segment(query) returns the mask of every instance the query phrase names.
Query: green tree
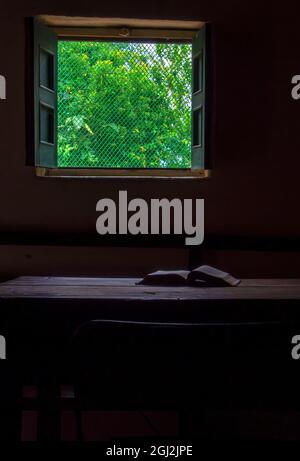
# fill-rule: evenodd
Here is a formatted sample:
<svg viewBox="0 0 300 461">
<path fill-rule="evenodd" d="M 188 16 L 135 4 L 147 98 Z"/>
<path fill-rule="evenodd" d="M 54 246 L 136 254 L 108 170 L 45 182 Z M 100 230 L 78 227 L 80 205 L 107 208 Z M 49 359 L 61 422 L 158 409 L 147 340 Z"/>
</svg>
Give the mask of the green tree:
<svg viewBox="0 0 300 461">
<path fill-rule="evenodd" d="M 83 42 L 59 41 L 58 88 L 58 164 L 62 167 L 157 168 L 186 168 L 191 166 L 191 44 L 177 44 L 106 42 Z"/>
</svg>

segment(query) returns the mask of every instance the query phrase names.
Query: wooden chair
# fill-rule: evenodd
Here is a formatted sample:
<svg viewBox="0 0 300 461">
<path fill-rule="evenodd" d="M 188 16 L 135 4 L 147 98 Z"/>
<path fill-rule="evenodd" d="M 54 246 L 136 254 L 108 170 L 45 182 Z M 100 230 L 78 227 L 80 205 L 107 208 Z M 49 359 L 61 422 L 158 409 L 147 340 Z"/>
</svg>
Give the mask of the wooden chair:
<svg viewBox="0 0 300 461">
<path fill-rule="evenodd" d="M 243 323 L 165 323 L 104 320 L 93 320 L 81 325 L 74 333 L 71 349 L 71 358 L 78 428 L 81 440 L 83 438 L 80 415 L 82 410 L 176 410 L 180 416 L 180 436 L 186 435 L 184 417 L 189 412 L 203 412 L 214 409 L 256 409 L 272 407 L 278 400 L 278 393 L 273 381 L 281 371 L 278 367 L 278 356 L 273 360 L 275 349 L 280 350 L 278 331 L 280 327 L 277 322 Z"/>
</svg>

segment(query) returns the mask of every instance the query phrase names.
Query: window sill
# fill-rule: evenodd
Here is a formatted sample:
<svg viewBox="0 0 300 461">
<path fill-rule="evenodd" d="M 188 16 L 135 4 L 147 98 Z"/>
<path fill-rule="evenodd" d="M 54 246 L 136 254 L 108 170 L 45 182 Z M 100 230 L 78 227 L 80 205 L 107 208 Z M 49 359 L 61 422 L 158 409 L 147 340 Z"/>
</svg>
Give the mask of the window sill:
<svg viewBox="0 0 300 461">
<path fill-rule="evenodd" d="M 126 178 L 161 179 L 178 179 L 180 178 L 185 179 L 208 178 L 210 175 L 210 170 L 204 169 L 127 169 L 112 169 L 90 168 L 52 168 L 36 167 L 36 176 L 41 177 L 70 178 L 82 179 L 97 178 L 118 178 L 122 179 Z"/>
</svg>

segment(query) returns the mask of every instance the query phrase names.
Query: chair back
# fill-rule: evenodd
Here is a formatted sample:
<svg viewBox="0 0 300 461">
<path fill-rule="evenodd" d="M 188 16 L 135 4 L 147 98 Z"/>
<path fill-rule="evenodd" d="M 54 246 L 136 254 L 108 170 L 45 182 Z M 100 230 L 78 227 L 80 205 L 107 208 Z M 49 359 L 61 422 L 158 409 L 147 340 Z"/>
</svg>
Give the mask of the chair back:
<svg viewBox="0 0 300 461">
<path fill-rule="evenodd" d="M 74 334 L 72 348 L 75 393 L 84 407 L 108 409 L 178 409 L 199 407 L 203 408 L 254 407 L 272 405 L 274 399 L 278 393 L 274 387 L 274 380 L 278 379 L 282 370 L 279 364 L 282 349 L 278 341 L 280 325 L 275 322 L 262 323 L 167 323 L 106 320 L 93 320 L 81 325 Z"/>
</svg>

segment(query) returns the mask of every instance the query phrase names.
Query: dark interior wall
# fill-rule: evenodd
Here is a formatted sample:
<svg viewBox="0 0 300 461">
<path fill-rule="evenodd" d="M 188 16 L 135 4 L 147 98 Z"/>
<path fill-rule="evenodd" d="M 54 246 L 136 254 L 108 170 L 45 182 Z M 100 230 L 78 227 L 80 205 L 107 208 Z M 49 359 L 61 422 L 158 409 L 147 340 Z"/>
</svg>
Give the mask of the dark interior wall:
<svg viewBox="0 0 300 461">
<path fill-rule="evenodd" d="M 100 2 L 96 1 L 78 2 L 66 0 L 30 0 L 20 4 L 4 0 L 0 7 L 0 73 L 7 78 L 7 101 L 0 101 L 0 147 L 1 157 L 0 180 L 0 232 L 33 232 L 94 233 L 96 217 L 95 205 L 98 200 L 105 197 L 117 198 L 118 189 L 128 190 L 129 198 L 137 197 L 150 198 L 160 197 L 205 198 L 205 235 L 279 236 L 283 237 L 300 236 L 300 216 L 298 212 L 298 202 L 300 158 L 300 141 L 298 125 L 300 103 L 291 99 L 291 77 L 299 72 L 300 37 L 298 31 L 297 10 L 286 1 L 281 9 L 275 9 L 271 2 L 230 0 L 226 2 L 220 0 L 184 1 L 153 0 L 149 2 L 129 1 Z M 176 180 L 103 179 L 91 180 L 36 178 L 33 167 L 25 166 L 25 17 L 37 14 L 50 14 L 80 16 L 133 17 L 206 20 L 214 22 L 214 61 L 215 65 L 214 108 L 215 118 L 213 160 L 213 169 L 210 179 Z M 160 266 L 187 264 L 187 250 L 164 251 L 160 249 L 150 251 L 140 248 L 127 250 L 128 273 L 134 273 L 138 261 L 138 272 L 154 267 L 155 256 Z M 119 273 L 116 264 L 111 264 L 109 256 L 104 257 L 100 247 L 94 250 L 97 257 L 92 260 L 81 252 L 74 264 L 65 263 L 64 248 L 60 247 L 51 267 L 51 273 L 75 273 L 80 272 L 79 266 L 83 264 L 87 273 Z M 43 249 L 19 247 L 11 253 L 10 247 L 3 246 L 1 250 L 10 267 L 9 271 L 29 273 L 46 273 L 48 268 L 37 260 L 42 259 Z M 243 274 L 243 261 L 239 270 Z"/>
</svg>

